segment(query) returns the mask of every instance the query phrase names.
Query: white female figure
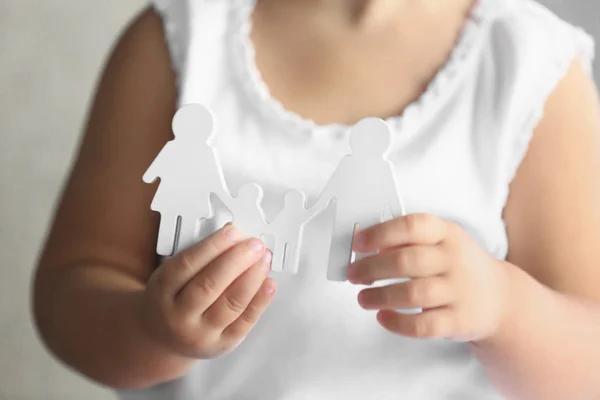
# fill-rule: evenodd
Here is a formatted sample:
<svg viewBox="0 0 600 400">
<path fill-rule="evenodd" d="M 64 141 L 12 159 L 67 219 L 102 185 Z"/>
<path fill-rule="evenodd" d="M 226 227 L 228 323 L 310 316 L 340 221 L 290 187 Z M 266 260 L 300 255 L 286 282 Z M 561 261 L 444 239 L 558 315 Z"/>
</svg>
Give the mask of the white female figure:
<svg viewBox="0 0 600 400">
<path fill-rule="evenodd" d="M 179 109 L 173 119 L 172 127 L 175 139 L 167 143 L 147 170 L 143 177 L 144 182 L 151 183 L 160 177 L 160 183 L 150 208 L 161 214 L 157 246 L 157 254 L 168 256 L 192 245 L 198 241 L 200 219 L 208 219 L 213 217 L 213 208 L 210 195 L 215 194 L 222 199 L 229 197 L 218 155 L 209 144 L 215 130 L 215 120 L 212 114 L 206 107 L 196 104 L 190 104 Z"/>
</svg>

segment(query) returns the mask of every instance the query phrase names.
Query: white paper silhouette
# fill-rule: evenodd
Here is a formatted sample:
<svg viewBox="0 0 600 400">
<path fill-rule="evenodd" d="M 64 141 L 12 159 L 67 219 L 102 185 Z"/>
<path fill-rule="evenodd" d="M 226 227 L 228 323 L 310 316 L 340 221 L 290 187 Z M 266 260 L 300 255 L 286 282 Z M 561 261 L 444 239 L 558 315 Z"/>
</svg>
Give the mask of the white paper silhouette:
<svg viewBox="0 0 600 400">
<path fill-rule="evenodd" d="M 242 232 L 243 236 L 248 238 L 253 237 L 259 238 L 263 235 L 269 233 L 269 229 L 264 212 L 261 206 L 263 195 L 263 189 L 256 183 L 244 184 L 240 189 L 236 197 L 229 196 L 222 198 L 223 203 L 229 210 L 233 217 L 232 224 Z"/>
<path fill-rule="evenodd" d="M 297 273 L 299 264 L 302 244 L 302 238 L 305 225 L 316 216 L 318 210 L 312 209 L 306 210 L 306 197 L 303 192 L 296 190 L 291 190 L 286 193 L 284 197 L 284 207 L 277 216 L 270 224 L 271 228 L 271 232 L 275 238 L 272 267 L 276 271 L 283 271 L 291 273 Z"/>
<path fill-rule="evenodd" d="M 405 214 L 395 175 L 393 164 L 386 158 L 391 146 L 392 134 L 387 124 L 379 118 L 365 118 L 357 123 L 351 130 L 350 135 L 351 154 L 343 159 L 327 184 L 317 203 L 316 208 L 326 208 L 334 199 L 335 215 L 327 275 L 329 280 L 346 281 L 346 269 L 352 259 L 352 251 L 355 228 L 364 229 L 383 222 L 386 209 L 390 210 L 394 218 Z"/>
<path fill-rule="evenodd" d="M 160 213 L 161 217 L 157 246 L 157 254 L 168 256 L 197 242 L 201 219 L 209 219 L 214 215 L 210 197 L 213 193 L 222 199 L 229 196 L 217 154 L 209 143 L 215 131 L 215 120 L 211 112 L 201 105 L 191 104 L 179 109 L 173 119 L 172 127 L 175 138 L 166 144 L 143 176 L 144 182 L 151 183 L 160 177 L 160 183 L 150 208 Z"/>
<path fill-rule="evenodd" d="M 345 281 L 347 267 L 353 256 L 352 247 L 355 228 L 364 229 L 384 221 L 391 211 L 390 217 L 405 215 L 392 163 L 387 158 L 392 138 L 391 130 L 383 120 L 376 118 L 364 118 L 351 129 L 350 137 L 351 153 L 342 160 L 316 203 L 311 209 L 307 209 L 305 194 L 297 190 L 288 191 L 285 195 L 283 210 L 271 221 L 267 221 L 261 206 L 263 191 L 255 182 L 242 185 L 236 197 L 231 196 L 226 184 L 217 153 L 209 144 L 217 128 L 212 112 L 200 104 L 183 106 L 176 114 L 173 121 L 174 140 L 165 146 L 144 175 L 144 181 L 150 183 L 160 177 L 161 181 L 151 206 L 152 210 L 162 213 L 156 252 L 162 255 L 170 255 L 198 242 L 199 220 L 213 218 L 212 194 L 217 195 L 231 213 L 234 225 L 247 237 L 274 237 L 274 242 L 268 246 L 273 253 L 272 270 L 297 273 L 302 247 L 302 237 L 305 225 L 329 206 L 335 207 L 335 220 L 333 224 L 327 276 L 330 280 Z"/>
</svg>

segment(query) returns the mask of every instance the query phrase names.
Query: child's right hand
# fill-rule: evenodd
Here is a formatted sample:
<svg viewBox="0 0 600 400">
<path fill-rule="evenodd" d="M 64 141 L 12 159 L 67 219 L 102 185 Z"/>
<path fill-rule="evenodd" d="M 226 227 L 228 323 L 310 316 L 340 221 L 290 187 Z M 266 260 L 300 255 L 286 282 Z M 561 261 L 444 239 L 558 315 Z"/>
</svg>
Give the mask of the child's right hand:
<svg viewBox="0 0 600 400">
<path fill-rule="evenodd" d="M 156 339 L 171 350 L 185 357 L 199 359 L 211 359 L 230 352 L 241 343 L 270 303 L 276 288 L 275 282 L 267 276 L 270 270 L 271 254 L 258 239 L 243 240 L 238 230 L 231 225 L 227 225 L 196 245 L 165 261 L 150 278 L 144 297 L 141 316 L 145 329 Z"/>
</svg>

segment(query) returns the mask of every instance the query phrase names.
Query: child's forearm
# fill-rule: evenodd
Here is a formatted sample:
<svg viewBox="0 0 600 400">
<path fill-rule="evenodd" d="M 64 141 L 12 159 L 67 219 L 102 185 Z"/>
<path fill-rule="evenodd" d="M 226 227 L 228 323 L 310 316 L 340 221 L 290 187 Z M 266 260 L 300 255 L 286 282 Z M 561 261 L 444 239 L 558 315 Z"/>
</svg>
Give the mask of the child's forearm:
<svg viewBox="0 0 600 400">
<path fill-rule="evenodd" d="M 34 307 L 37 325 L 43 339 L 52 352 L 65 363 L 94 380 L 110 387 L 131 389 L 150 386 L 179 377 L 189 368 L 193 361 L 173 354 L 149 337 L 141 322 L 139 311 L 144 288 L 143 284 L 115 269 L 105 267 L 80 266 L 38 276 L 36 282 Z"/>
<path fill-rule="evenodd" d="M 517 267 L 509 264 L 508 268 L 511 282 L 510 304 L 505 322 L 496 335 L 484 341 L 472 345 L 473 351 L 483 363 L 494 384 L 510 399 L 546 400 L 575 398 L 585 400 L 600 399 L 600 381 L 598 373 L 600 369 L 600 305 L 593 304 L 558 293 L 542 285 Z"/>
</svg>

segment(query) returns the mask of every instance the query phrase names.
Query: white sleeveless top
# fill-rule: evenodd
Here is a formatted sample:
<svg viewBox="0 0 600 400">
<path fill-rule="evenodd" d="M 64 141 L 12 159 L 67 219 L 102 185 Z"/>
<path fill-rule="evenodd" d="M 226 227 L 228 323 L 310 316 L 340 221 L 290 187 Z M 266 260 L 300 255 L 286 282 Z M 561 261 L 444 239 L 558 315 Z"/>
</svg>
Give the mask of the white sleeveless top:
<svg viewBox="0 0 600 400">
<path fill-rule="evenodd" d="M 480 0 L 473 9 L 452 54 L 423 95 L 399 116 L 387 119 L 396 132 L 390 159 L 394 162 L 406 211 L 430 213 L 460 224 L 483 248 L 501 260 L 507 255 L 507 239 L 502 216 L 509 185 L 527 149 L 533 128 L 540 120 L 546 100 L 578 55 L 590 73 L 594 50 L 593 40 L 585 33 L 561 20 L 540 5 L 529 0 Z M 183 400 L 429 400 L 488 400 L 500 398 L 466 344 L 437 340 L 413 340 L 389 333 L 377 324 L 374 312 L 362 310 L 355 299 L 361 287 L 326 280 L 328 242 L 325 215 L 306 226 L 300 270 L 296 275 L 271 272 L 279 287 L 272 304 L 244 342 L 230 354 L 214 360 L 200 361 L 187 377 L 146 390 L 118 392 L 122 399 Z M 255 65 L 249 34 L 253 0 L 155 0 L 156 9 L 162 14 L 180 91 L 179 104 L 201 103 L 210 107 L 218 119 L 219 128 L 215 143 L 229 186 L 235 194 L 242 183 L 257 182 L 266 190 L 263 205 L 270 216 L 281 208 L 281 193 L 290 188 L 302 189 L 314 200 L 341 159 L 349 151 L 347 125 L 318 125 L 284 109 L 270 94 Z"/>
</svg>

